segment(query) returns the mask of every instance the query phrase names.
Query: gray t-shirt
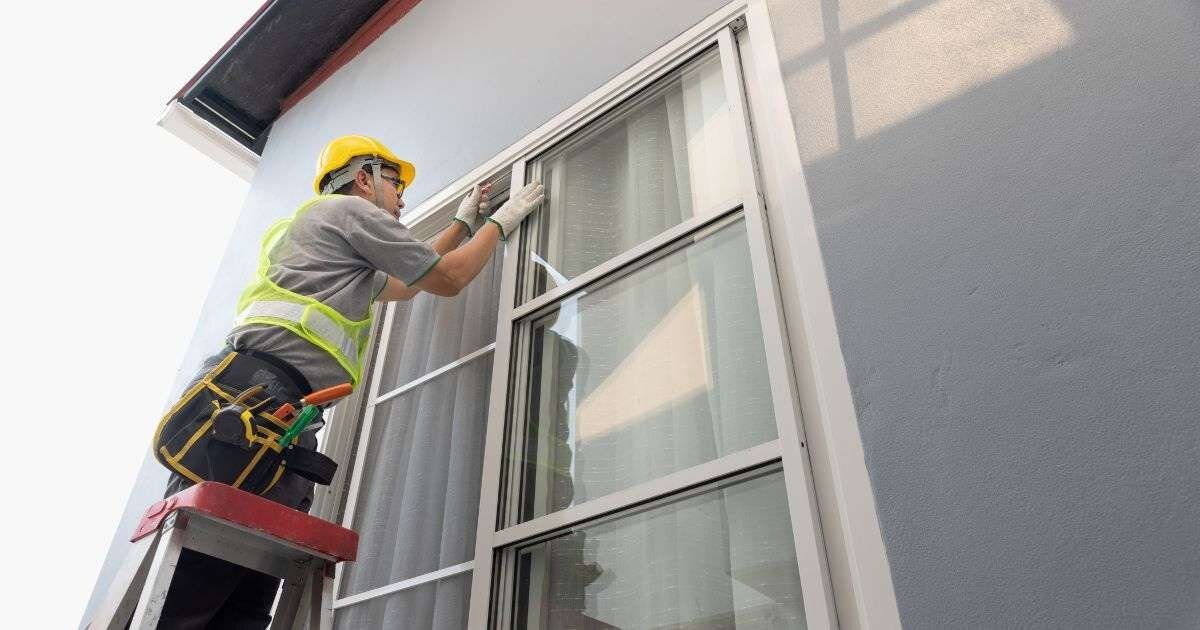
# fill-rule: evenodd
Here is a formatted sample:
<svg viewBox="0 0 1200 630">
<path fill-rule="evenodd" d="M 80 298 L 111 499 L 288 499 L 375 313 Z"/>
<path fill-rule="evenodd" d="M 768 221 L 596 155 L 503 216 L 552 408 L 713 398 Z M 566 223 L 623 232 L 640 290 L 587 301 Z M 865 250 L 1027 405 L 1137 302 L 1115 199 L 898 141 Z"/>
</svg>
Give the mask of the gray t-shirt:
<svg viewBox="0 0 1200 630">
<path fill-rule="evenodd" d="M 384 288 L 388 274 L 410 285 L 431 269 L 441 258 L 430 246 L 413 238 L 406 227 L 390 215 L 360 197 L 339 195 L 315 203 L 302 217 L 291 225 L 287 234 L 275 249 L 268 277 L 280 287 L 317 299 L 354 321 L 365 318 L 374 299 Z M 233 329 L 226 341 L 236 350 L 252 349 L 269 353 L 299 370 L 316 390 L 349 381 L 347 373 L 329 354 L 286 329 L 264 325 L 249 325 Z"/>
</svg>

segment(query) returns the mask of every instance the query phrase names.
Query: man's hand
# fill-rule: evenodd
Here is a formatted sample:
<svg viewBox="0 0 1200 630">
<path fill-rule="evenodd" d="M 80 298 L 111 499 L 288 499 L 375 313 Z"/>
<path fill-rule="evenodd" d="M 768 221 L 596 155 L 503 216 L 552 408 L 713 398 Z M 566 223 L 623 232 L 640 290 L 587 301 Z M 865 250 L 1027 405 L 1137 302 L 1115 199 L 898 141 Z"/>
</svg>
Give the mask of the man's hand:
<svg viewBox="0 0 1200 630">
<path fill-rule="evenodd" d="M 480 213 L 486 210 L 489 204 L 489 197 L 491 185 L 481 186 L 477 184 L 467 194 L 462 201 L 453 220 L 463 223 L 469 234 L 473 235 L 479 220 Z"/>
<path fill-rule="evenodd" d="M 512 194 L 507 202 L 487 219 L 499 227 L 501 234 L 501 238 L 506 240 L 526 216 L 532 212 L 541 202 L 544 196 L 544 186 L 538 182 L 531 182 L 518 191 Z"/>
</svg>

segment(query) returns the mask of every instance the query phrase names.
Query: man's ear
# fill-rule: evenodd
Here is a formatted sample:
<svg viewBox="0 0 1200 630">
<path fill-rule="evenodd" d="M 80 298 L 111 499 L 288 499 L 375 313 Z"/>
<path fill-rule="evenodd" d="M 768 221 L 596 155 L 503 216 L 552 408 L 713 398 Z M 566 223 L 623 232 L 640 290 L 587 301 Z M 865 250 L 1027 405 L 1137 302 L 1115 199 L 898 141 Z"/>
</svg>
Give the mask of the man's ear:
<svg viewBox="0 0 1200 630">
<path fill-rule="evenodd" d="M 371 178 L 365 169 L 359 169 L 355 175 L 355 183 L 358 188 L 367 193 L 371 192 Z"/>
</svg>

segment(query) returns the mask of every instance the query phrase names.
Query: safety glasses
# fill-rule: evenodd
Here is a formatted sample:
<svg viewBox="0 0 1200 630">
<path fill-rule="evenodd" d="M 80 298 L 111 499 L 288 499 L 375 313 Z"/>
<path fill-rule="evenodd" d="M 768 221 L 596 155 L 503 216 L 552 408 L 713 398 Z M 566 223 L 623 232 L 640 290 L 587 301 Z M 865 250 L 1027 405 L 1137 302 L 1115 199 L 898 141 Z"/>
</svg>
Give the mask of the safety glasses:
<svg viewBox="0 0 1200 630">
<path fill-rule="evenodd" d="M 380 178 L 389 182 L 396 186 L 398 196 L 402 196 L 406 187 L 406 183 L 398 177 L 392 177 L 384 174 L 380 174 Z"/>
</svg>

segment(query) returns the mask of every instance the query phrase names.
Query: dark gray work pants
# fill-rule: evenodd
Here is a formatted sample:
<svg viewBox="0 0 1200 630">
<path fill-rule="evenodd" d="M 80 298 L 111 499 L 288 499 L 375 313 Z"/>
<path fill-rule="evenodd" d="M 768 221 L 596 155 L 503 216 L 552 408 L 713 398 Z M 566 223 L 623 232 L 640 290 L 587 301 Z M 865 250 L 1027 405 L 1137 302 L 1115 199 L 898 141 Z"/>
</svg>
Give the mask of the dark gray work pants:
<svg viewBox="0 0 1200 630">
<path fill-rule="evenodd" d="M 162 629 L 185 630 L 210 628 L 245 630 L 267 628 L 271 619 L 270 612 L 281 581 L 277 578 L 209 556 L 185 549 L 181 554 L 159 624 Z M 271 500 L 305 512 L 312 506 L 313 483 L 289 471 L 284 474 L 274 488 L 263 496 Z M 292 384 L 281 379 L 273 383 L 266 383 L 268 394 L 282 400 L 295 399 L 309 392 L 297 392 Z M 223 351 L 205 360 L 197 374 L 185 391 L 217 365 L 229 351 Z M 173 472 L 164 496 L 170 496 L 194 484 L 189 480 Z M 316 437 L 310 432 L 301 435 L 301 444 L 315 449 Z M 245 383 L 246 387 L 260 383 Z"/>
</svg>

